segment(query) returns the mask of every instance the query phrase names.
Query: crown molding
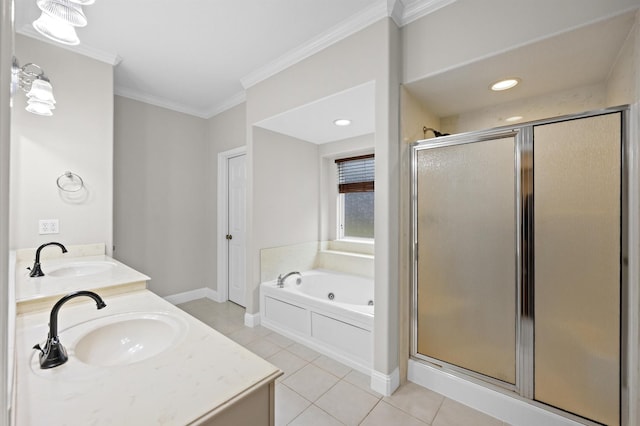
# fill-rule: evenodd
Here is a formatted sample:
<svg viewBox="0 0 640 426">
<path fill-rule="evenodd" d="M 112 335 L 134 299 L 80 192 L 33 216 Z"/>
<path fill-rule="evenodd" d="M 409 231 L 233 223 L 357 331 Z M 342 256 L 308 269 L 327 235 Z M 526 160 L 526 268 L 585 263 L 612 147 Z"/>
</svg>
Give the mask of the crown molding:
<svg viewBox="0 0 640 426">
<path fill-rule="evenodd" d="M 129 88 L 119 87 L 114 87 L 114 95 L 123 97 L 177 112 L 186 114 L 204 119 L 209 119 L 246 101 L 246 92 L 242 90 L 206 111 L 170 101 L 166 99 L 140 92 Z"/>
<path fill-rule="evenodd" d="M 305 59 L 339 41 L 361 30 L 383 18 L 390 17 L 400 27 L 451 4 L 457 0 L 377 0 L 372 6 L 340 23 L 301 46 L 292 50 L 275 60 L 243 77 L 240 81 L 243 87 L 247 89 L 260 82 Z"/>
<path fill-rule="evenodd" d="M 405 6 L 403 0 L 387 0 L 388 16 L 395 22 L 398 27 L 402 27 L 403 18 L 405 11 Z"/>
<path fill-rule="evenodd" d="M 215 106 L 205 114 L 207 118 L 211 118 L 224 112 L 236 106 L 241 104 L 246 101 L 246 92 L 243 90 L 228 98 L 222 102 Z"/>
<path fill-rule="evenodd" d="M 167 99 L 158 97 L 127 88 L 116 86 L 114 89 L 114 95 L 123 97 L 159 107 L 205 119 L 210 118 L 200 110 L 181 104 L 167 100 Z"/>
<path fill-rule="evenodd" d="M 122 58 L 117 54 L 93 48 L 85 44 L 81 44 L 76 46 L 70 46 L 59 43 L 49 39 L 43 36 L 39 33 L 30 25 L 26 24 L 16 31 L 17 33 L 73 52 L 106 63 L 115 67 L 122 61 Z"/>
<path fill-rule="evenodd" d="M 403 3 L 403 11 L 401 21 L 399 26 L 404 26 L 420 18 L 436 11 L 453 3 L 458 0 L 397 0 Z"/>
<path fill-rule="evenodd" d="M 388 17 L 388 4 L 387 0 L 377 0 L 372 6 L 344 21 L 299 47 L 292 50 L 284 55 L 249 74 L 240 80 L 243 87 L 247 89 L 260 82 L 309 57 L 335 43 L 361 30 L 383 18 Z"/>
</svg>

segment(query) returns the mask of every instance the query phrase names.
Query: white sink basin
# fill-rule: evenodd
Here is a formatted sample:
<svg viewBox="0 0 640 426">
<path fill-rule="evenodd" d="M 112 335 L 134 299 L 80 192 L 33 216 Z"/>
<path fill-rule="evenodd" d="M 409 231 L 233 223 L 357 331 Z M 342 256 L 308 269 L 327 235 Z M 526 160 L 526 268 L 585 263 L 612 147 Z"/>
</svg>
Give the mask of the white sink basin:
<svg viewBox="0 0 640 426">
<path fill-rule="evenodd" d="M 73 348 L 75 357 L 83 363 L 96 366 L 113 366 L 126 365 L 142 361 L 159 354 L 176 345 L 187 330 L 187 324 L 184 319 L 169 313 L 134 313 L 109 316 L 94 320 L 78 325 L 83 331 L 77 330 L 79 335 Z M 65 344 L 65 331 L 59 335 L 61 340 Z M 67 330 L 74 334 L 76 326 Z"/>
<path fill-rule="evenodd" d="M 108 271 L 118 265 L 116 263 L 105 261 L 89 261 L 87 262 L 74 262 L 63 265 L 55 269 L 48 271 L 45 270 L 45 275 L 58 278 L 73 277 L 77 277 L 100 274 Z"/>
</svg>

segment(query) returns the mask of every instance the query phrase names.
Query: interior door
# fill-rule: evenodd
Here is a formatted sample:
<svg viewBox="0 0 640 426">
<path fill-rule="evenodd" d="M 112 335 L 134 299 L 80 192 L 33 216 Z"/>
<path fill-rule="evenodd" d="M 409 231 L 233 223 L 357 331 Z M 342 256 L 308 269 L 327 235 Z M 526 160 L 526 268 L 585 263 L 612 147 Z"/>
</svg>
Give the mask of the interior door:
<svg viewBox="0 0 640 426">
<path fill-rule="evenodd" d="M 246 212 L 246 177 L 245 154 L 229 158 L 227 166 L 228 174 L 228 201 L 227 205 L 228 209 L 228 228 L 227 232 L 228 250 L 228 300 L 245 307 L 245 257 L 246 251 L 245 234 Z"/>
</svg>

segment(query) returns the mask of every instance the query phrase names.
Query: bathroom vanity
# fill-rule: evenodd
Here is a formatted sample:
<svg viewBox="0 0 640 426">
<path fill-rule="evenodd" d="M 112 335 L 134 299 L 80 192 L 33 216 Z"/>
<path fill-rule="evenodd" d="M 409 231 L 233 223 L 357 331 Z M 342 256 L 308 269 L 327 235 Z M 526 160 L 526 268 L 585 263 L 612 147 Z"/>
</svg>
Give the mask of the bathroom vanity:
<svg viewBox="0 0 640 426">
<path fill-rule="evenodd" d="M 99 280 L 99 274 L 122 276 L 114 270 L 120 267 L 115 260 L 107 257 L 102 259 L 66 259 L 66 265 L 48 265 L 52 280 L 57 267 L 68 268 L 65 273 L 94 271 L 82 290 L 92 290 L 101 295 L 107 307 L 97 311 L 95 301 L 80 296 L 61 308 L 58 317 L 59 340 L 66 348 L 69 358 L 65 364 L 49 369 L 41 369 L 34 345 L 43 343 L 47 337 L 50 308 L 47 301 L 60 299 L 55 295 L 43 295 L 29 299 L 19 287 L 22 280 L 16 277 L 17 305 L 15 352 L 15 424 L 22 425 L 61 424 L 74 425 L 100 424 L 137 425 L 146 424 L 181 425 L 274 425 L 274 382 L 281 373 L 279 369 L 139 285 L 137 280 L 127 283 L 116 279 L 112 288 Z M 76 281 L 77 277 L 60 281 L 65 293 L 79 289 L 65 287 Z M 102 262 L 112 262 L 111 272 L 96 271 L 106 266 Z M 17 264 L 17 275 L 23 274 Z"/>
</svg>

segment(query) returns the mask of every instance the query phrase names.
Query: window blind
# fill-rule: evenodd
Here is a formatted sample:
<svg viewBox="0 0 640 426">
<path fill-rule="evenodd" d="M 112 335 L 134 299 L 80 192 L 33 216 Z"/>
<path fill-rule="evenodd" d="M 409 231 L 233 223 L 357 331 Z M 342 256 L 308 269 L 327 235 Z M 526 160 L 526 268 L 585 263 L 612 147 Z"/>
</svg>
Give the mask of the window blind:
<svg viewBox="0 0 640 426">
<path fill-rule="evenodd" d="M 335 160 L 338 167 L 338 185 L 339 193 L 370 192 L 374 192 L 375 169 L 374 154 L 340 159 Z"/>
</svg>

